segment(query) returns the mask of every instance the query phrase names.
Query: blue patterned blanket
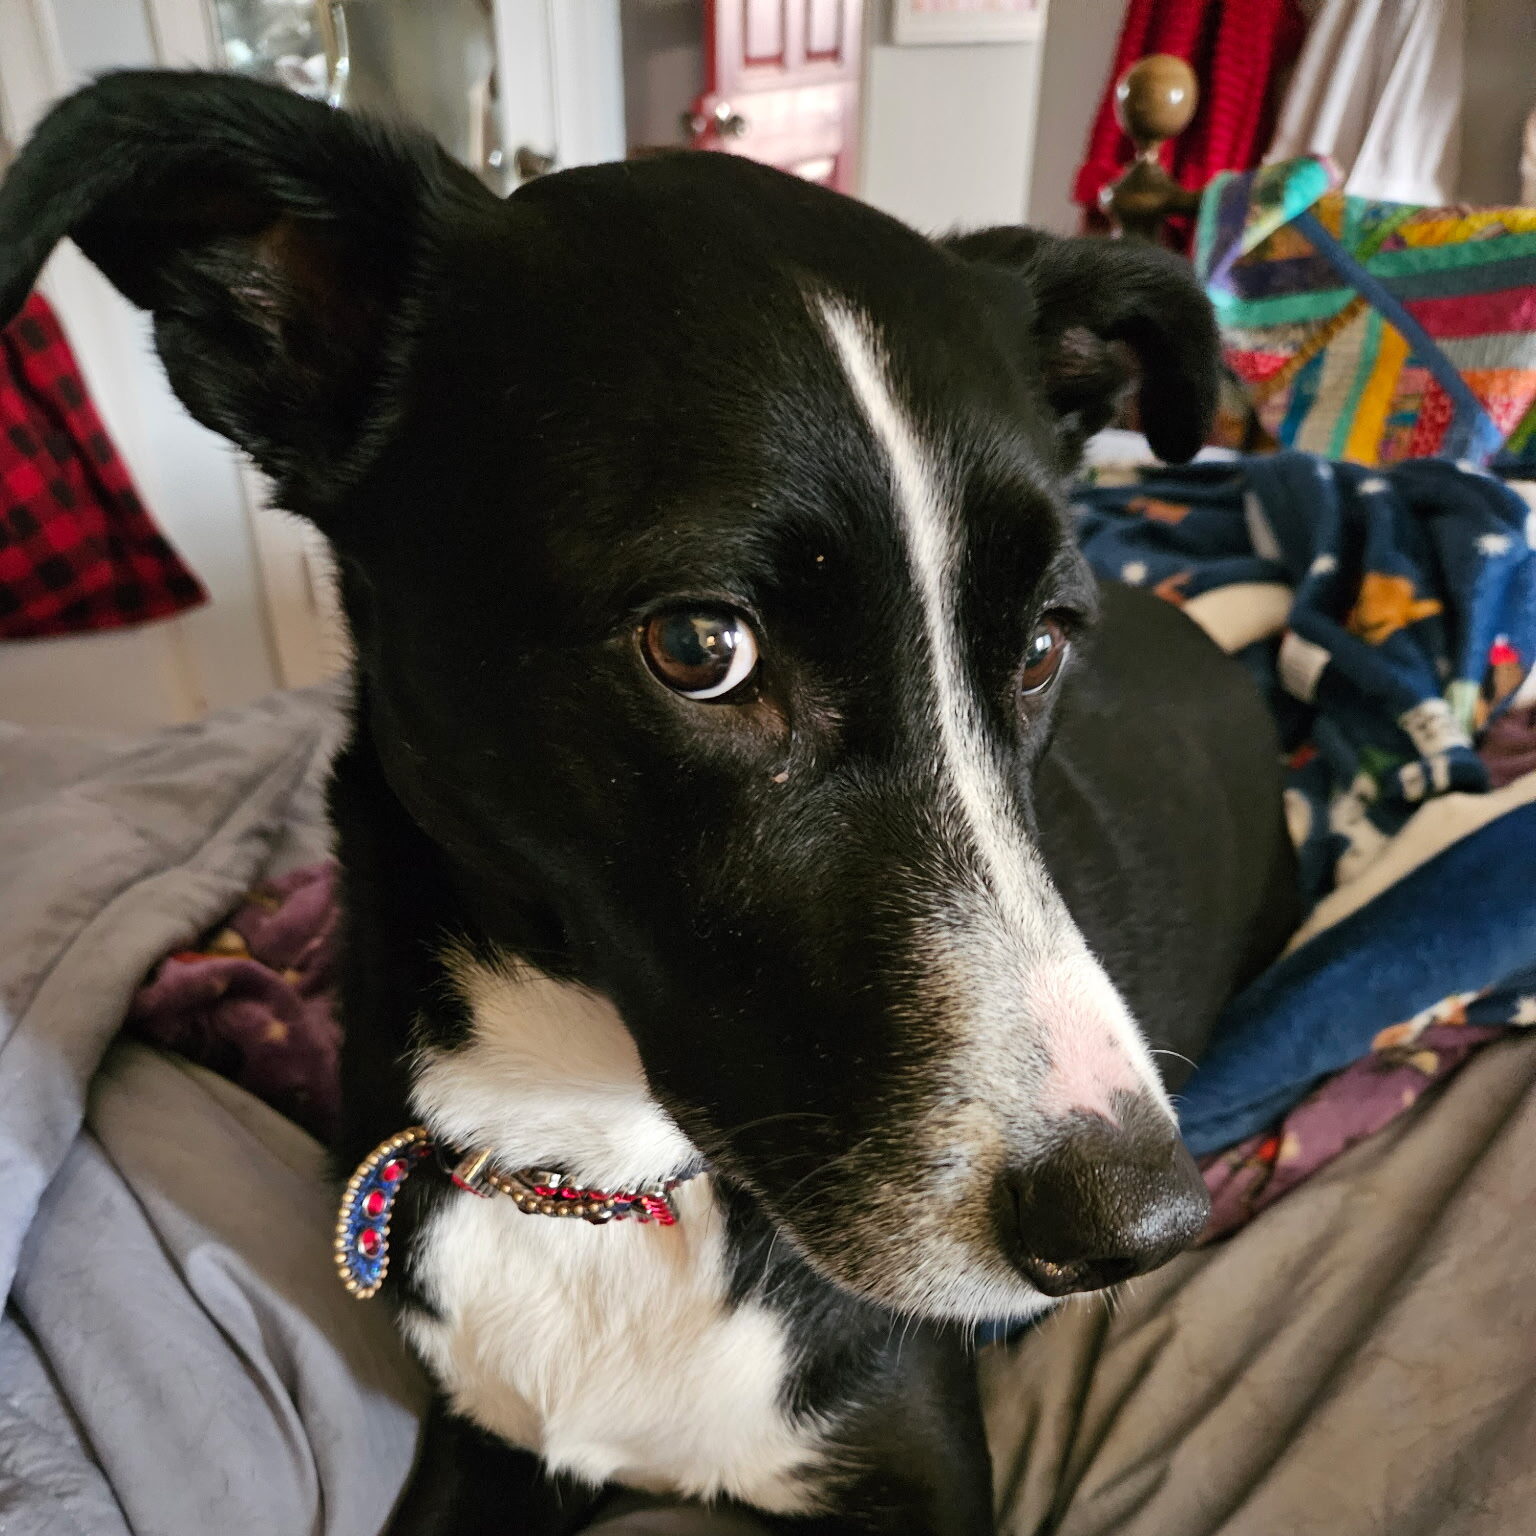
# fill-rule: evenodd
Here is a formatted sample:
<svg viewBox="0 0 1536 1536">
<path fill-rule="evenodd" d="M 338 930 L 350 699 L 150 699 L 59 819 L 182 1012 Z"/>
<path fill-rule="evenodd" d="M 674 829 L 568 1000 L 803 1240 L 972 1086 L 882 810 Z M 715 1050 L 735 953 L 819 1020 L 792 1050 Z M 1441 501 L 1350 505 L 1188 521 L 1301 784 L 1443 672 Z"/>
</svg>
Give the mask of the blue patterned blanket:
<svg viewBox="0 0 1536 1536">
<path fill-rule="evenodd" d="M 1453 1001 L 1467 1022 L 1536 1024 L 1536 774 L 1495 788 L 1485 745 L 1492 726 L 1529 707 L 1536 646 L 1536 518 L 1516 491 L 1490 475 L 1442 461 L 1414 461 L 1381 471 L 1284 452 L 1270 457 L 1144 473 L 1133 485 L 1088 487 L 1079 494 L 1078 533 L 1084 552 L 1101 575 L 1153 588 L 1214 630 L 1253 669 L 1271 702 L 1289 759 L 1286 806 L 1310 916 L 1294 948 L 1229 1007 L 1211 1052 L 1187 1087 L 1180 1113 L 1188 1142 L 1199 1155 L 1265 1129 L 1325 1076 L 1368 1054 L 1379 1032 Z"/>
</svg>

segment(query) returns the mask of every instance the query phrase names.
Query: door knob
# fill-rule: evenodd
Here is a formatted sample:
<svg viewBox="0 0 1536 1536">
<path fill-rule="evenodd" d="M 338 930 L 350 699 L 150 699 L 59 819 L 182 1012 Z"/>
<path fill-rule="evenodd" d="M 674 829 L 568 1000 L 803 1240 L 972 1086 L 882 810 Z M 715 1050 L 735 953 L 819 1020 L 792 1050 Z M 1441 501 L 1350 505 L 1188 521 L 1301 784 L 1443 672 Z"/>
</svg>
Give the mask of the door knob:
<svg viewBox="0 0 1536 1536">
<path fill-rule="evenodd" d="M 519 181 L 526 181 L 548 173 L 555 168 L 555 156 L 536 151 L 527 145 L 521 145 L 512 154 L 512 169 Z"/>
<path fill-rule="evenodd" d="M 720 101 L 709 114 L 698 113 L 684 114 L 682 121 L 685 133 L 695 137 L 701 137 L 711 131 L 722 137 L 729 138 L 741 137 L 749 130 L 748 120 L 733 108 L 728 101 Z"/>
</svg>

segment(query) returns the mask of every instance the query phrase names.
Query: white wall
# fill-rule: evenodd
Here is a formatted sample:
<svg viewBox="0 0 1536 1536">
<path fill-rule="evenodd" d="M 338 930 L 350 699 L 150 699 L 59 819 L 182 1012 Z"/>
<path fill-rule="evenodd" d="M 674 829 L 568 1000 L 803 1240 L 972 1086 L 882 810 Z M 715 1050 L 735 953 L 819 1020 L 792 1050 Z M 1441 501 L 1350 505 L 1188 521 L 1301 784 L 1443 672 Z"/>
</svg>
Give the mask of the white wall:
<svg viewBox="0 0 1536 1536">
<path fill-rule="evenodd" d="M 898 47 L 890 42 L 890 0 L 876 0 L 867 9 L 868 56 L 864 82 L 860 193 L 866 200 L 927 232 L 1023 221 L 1027 205 L 1035 131 L 1041 47 L 1033 42 Z M 1053 8 L 1071 9 L 1079 0 L 1054 0 Z"/>
<path fill-rule="evenodd" d="M 1465 61 L 1465 109 L 1463 114 L 1459 195 L 1470 201 L 1489 205 L 1520 202 L 1519 160 L 1523 125 L 1536 106 L 1536 0 L 1469 0 Z"/>
<path fill-rule="evenodd" d="M 622 6 L 624 89 L 627 143 L 629 147 L 680 146 L 684 141 L 679 121 L 702 91 L 705 73 L 702 0 L 630 0 Z"/>
<path fill-rule="evenodd" d="M 1086 148 L 1088 134 L 1113 62 L 1125 0 L 1055 0 L 1048 13 L 1041 70 L 1033 171 L 1027 221 L 1059 233 L 1077 233 L 1081 211 L 1071 199 L 1072 185 Z"/>
</svg>

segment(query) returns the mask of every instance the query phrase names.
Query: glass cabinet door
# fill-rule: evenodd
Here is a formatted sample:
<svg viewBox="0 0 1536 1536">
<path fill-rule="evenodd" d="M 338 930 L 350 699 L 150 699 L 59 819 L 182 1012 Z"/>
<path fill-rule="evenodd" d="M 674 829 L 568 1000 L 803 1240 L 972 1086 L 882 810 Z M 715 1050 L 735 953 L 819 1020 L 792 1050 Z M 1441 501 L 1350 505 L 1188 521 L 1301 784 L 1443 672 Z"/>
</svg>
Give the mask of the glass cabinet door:
<svg viewBox="0 0 1536 1536">
<path fill-rule="evenodd" d="M 339 95 L 345 83 L 336 79 L 342 59 L 334 23 L 342 7 L 327 0 L 211 0 L 215 27 L 225 66 L 235 72 L 284 86 L 306 96 L 325 100 Z"/>
<path fill-rule="evenodd" d="M 493 0 L 210 0 L 222 62 L 233 71 L 281 85 L 315 99 L 385 117 L 403 118 L 431 132 L 445 148 L 500 191 L 505 180 L 496 96 Z"/>
</svg>

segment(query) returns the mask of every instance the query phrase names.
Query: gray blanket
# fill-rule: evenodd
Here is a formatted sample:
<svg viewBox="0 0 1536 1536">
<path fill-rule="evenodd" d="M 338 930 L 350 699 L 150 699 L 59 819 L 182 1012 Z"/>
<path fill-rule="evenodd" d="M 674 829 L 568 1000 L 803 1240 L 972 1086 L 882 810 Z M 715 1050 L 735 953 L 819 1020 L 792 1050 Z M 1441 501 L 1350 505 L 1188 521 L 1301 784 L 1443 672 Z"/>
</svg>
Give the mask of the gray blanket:
<svg viewBox="0 0 1536 1536">
<path fill-rule="evenodd" d="M 334 1211 L 316 1143 L 248 1095 L 208 1073 L 114 1038 L 132 992 L 153 962 L 223 916 L 260 873 L 324 853 L 319 791 L 336 719 L 334 701 L 322 693 L 289 695 L 141 742 L 108 742 L 7 730 L 0 734 L 0 1268 L 10 1299 L 0 1329 L 0 1528 L 9 1536 L 228 1533 L 375 1536 L 409 1471 L 425 1389 L 381 1309 L 357 1306 L 334 1281 L 327 1238 Z"/>
<path fill-rule="evenodd" d="M 295 693 L 135 743 L 0 730 L 0 1266 L 10 1297 L 0 1328 L 0 1532 L 7 1536 L 375 1535 L 408 1473 L 426 1388 L 380 1308 L 355 1304 L 334 1280 L 328 1255 L 333 1203 L 315 1143 L 241 1090 L 198 1069 L 114 1037 L 130 996 L 152 962 L 220 919 L 258 877 L 324 854 L 320 787 L 336 724 L 334 697 Z M 1526 1536 L 1536 1503 L 1536 1251 L 1536 1040 L 1488 1048 L 1450 1085 L 1258 1218 L 1235 1239 L 1176 1261 L 1119 1299 L 1078 1301 L 984 1368 L 1003 1528 L 1011 1536 Z M 654 1511 L 602 1529 L 704 1534 L 741 1528 Z"/>
</svg>

